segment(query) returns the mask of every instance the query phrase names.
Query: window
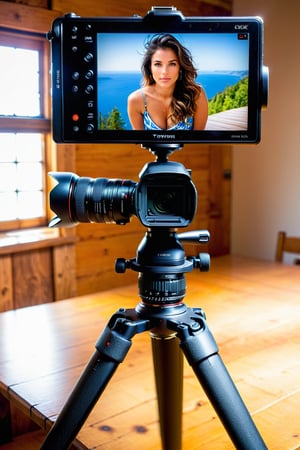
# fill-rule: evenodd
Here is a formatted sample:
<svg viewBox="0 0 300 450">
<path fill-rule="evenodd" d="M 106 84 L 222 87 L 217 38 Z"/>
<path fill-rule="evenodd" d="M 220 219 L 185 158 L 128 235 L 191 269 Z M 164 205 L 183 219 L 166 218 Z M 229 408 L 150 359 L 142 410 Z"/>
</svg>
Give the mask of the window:
<svg viewBox="0 0 300 450">
<path fill-rule="evenodd" d="M 49 92 L 48 79 L 49 65 L 48 44 L 44 36 L 18 32 L 14 33 L 0 30 L 0 146 L 0 229 L 14 229 L 45 225 L 47 224 L 47 196 L 46 175 L 49 169 L 47 165 L 51 159 L 49 144 L 50 122 L 48 118 L 48 101 L 47 97 Z"/>
<path fill-rule="evenodd" d="M 45 211 L 43 195 L 44 186 L 43 175 L 43 144 L 42 135 L 35 133 L 0 133 L 0 203 L 1 207 L 0 212 L 0 221 L 14 221 L 20 219 L 25 219 L 41 217 L 45 216 Z"/>
</svg>

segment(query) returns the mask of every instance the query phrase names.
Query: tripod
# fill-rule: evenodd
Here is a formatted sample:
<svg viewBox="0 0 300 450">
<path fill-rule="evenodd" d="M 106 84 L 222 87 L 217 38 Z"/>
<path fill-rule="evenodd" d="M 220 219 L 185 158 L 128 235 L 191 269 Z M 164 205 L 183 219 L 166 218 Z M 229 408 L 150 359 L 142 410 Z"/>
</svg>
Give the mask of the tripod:
<svg viewBox="0 0 300 450">
<path fill-rule="evenodd" d="M 116 262 L 116 272 L 124 273 L 128 268 L 139 273 L 138 284 L 140 302 L 135 309 L 119 309 L 111 318 L 96 343 L 96 349 L 53 426 L 42 445 L 41 450 L 66 450 L 76 436 L 119 365 L 125 358 L 132 344 L 132 339 L 136 334 L 149 331 L 151 336 L 162 445 L 163 450 L 180 450 L 182 437 L 183 352 L 237 449 L 244 450 L 260 450 L 267 449 L 250 415 L 218 353 L 218 347 L 207 325 L 205 314 L 201 308 L 189 308 L 183 302 L 186 291 L 185 273 L 190 272 L 195 268 L 205 271 L 209 270 L 210 261 L 208 253 L 201 253 L 197 256 L 187 257 L 181 242 L 205 243 L 209 241 L 209 233 L 205 231 L 189 232 L 177 234 L 174 227 L 163 225 L 150 227 L 138 247 L 136 257 L 130 260 L 119 258 Z M 159 214 L 156 220 L 169 223 L 164 213 L 169 209 L 169 192 L 167 184 L 160 192 Z M 178 178 L 177 172 L 182 170 L 179 164 L 174 172 L 171 163 L 171 179 L 176 176 L 176 187 L 175 192 L 180 200 L 184 199 L 182 192 L 187 192 L 188 185 L 185 180 L 185 174 Z M 165 168 L 168 154 L 177 148 L 168 145 L 156 151 L 158 159 L 158 169 Z M 143 196 L 147 196 L 147 187 L 152 196 L 153 189 L 146 169 Z M 150 166 L 150 180 L 156 177 L 157 168 Z M 178 217 L 184 216 L 186 211 L 180 204 Z M 182 183 L 182 190 L 177 190 L 178 184 Z M 159 181 L 164 184 L 164 178 L 159 177 Z M 192 197 L 193 192 L 191 189 L 188 194 Z M 161 203 L 161 193 L 165 197 Z"/>
<path fill-rule="evenodd" d="M 204 270 L 209 270 L 209 258 L 207 254 L 200 254 L 198 258 L 193 257 L 183 258 L 184 251 L 180 241 L 207 242 L 209 238 L 208 232 L 184 233 L 178 235 L 169 229 L 149 229 L 139 247 L 137 259 L 127 260 L 117 259 L 116 272 L 123 272 L 128 268 L 139 272 L 139 294 L 142 300 L 135 309 L 120 309 L 113 315 L 96 343 L 96 350 L 85 369 L 42 446 L 41 450 L 66 450 L 77 434 L 120 363 L 123 361 L 132 344 L 131 340 L 135 334 L 150 331 L 151 335 L 160 421 L 162 448 L 166 450 L 181 450 L 181 430 L 183 359 L 178 340 L 181 348 L 217 413 L 236 448 L 248 450 L 267 449 L 218 353 L 218 347 L 207 325 L 204 312 L 199 308 L 189 308 L 183 302 L 186 286 L 185 273 L 197 268 Z M 157 248 L 163 254 L 176 254 L 176 264 L 165 266 L 151 265 L 157 257 Z M 148 264 L 141 266 L 139 261 L 143 261 Z"/>
</svg>

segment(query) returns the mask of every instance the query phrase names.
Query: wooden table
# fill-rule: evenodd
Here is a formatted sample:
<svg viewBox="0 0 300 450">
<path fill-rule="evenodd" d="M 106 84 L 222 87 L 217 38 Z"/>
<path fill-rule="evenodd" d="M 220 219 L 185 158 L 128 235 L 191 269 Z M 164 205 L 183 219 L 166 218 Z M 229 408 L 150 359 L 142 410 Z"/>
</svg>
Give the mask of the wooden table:
<svg viewBox="0 0 300 450">
<path fill-rule="evenodd" d="M 186 304 L 192 307 L 201 306 L 206 313 L 209 326 L 220 348 L 220 353 L 235 383 L 267 444 L 268 448 L 274 450 L 300 449 L 300 267 L 265 262 L 246 258 L 228 256 L 214 259 L 209 273 L 194 272 L 187 275 L 187 289 Z M 137 289 L 135 285 L 73 299 L 21 309 L 0 314 L 0 392 L 42 428 L 48 429 L 57 416 L 80 373 L 94 351 L 94 344 L 111 315 L 120 307 L 135 307 L 138 302 Z M 120 366 L 77 437 L 76 446 L 81 449 L 132 449 L 158 450 L 160 446 L 150 342 L 147 332 L 134 337 L 133 344 L 124 362 Z M 183 449 L 225 450 L 234 448 L 209 402 L 191 369 L 185 361 L 184 377 Z"/>
</svg>

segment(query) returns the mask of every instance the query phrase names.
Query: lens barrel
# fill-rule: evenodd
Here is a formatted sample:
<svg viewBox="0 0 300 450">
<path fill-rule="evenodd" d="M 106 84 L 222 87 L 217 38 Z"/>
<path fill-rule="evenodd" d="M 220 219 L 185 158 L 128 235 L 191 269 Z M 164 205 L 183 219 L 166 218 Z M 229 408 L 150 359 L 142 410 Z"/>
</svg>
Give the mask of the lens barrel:
<svg viewBox="0 0 300 450">
<path fill-rule="evenodd" d="M 58 215 L 50 222 L 50 226 L 69 226 L 81 222 L 111 223 L 122 224 L 126 224 L 134 213 L 133 197 L 135 189 L 136 183 L 130 180 L 116 179 L 80 177 L 72 173 L 66 172 L 49 173 L 58 183 L 50 193 L 50 208 Z"/>
<path fill-rule="evenodd" d="M 136 183 L 129 180 L 116 179 L 98 178 L 94 179 L 90 178 L 79 178 L 74 190 L 73 201 L 73 205 L 77 221 L 82 222 L 110 223 L 123 224 L 129 222 L 131 215 L 134 213 L 132 199 Z"/>
</svg>

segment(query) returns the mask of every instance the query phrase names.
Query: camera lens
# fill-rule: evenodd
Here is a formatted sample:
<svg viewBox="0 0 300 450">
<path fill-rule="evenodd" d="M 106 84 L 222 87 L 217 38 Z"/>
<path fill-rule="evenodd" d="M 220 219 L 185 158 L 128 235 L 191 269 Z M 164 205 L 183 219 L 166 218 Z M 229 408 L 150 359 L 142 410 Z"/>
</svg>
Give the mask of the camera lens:
<svg viewBox="0 0 300 450">
<path fill-rule="evenodd" d="M 122 224 L 129 222 L 131 216 L 134 212 L 133 203 L 133 196 L 136 184 L 135 182 L 128 180 L 116 179 L 79 177 L 72 173 L 65 173 L 63 172 L 50 174 L 58 183 L 50 193 L 50 203 L 51 209 L 59 216 L 52 220 L 49 226 L 67 226 L 74 223 L 83 222 L 113 223 Z"/>
<path fill-rule="evenodd" d="M 73 203 L 76 217 L 79 222 L 117 223 L 118 224 L 127 223 L 130 217 L 133 212 L 132 207 L 132 193 L 136 184 L 128 180 L 100 178 L 95 179 L 87 178 L 79 178 L 74 190 Z"/>
<path fill-rule="evenodd" d="M 163 214 L 172 215 L 176 214 L 176 193 L 173 191 L 164 190 L 161 190 L 154 192 L 152 198 L 150 196 L 151 204 L 149 204 L 149 210 L 153 210 L 153 214 Z"/>
</svg>

